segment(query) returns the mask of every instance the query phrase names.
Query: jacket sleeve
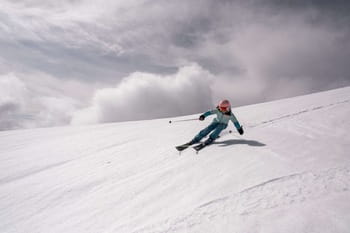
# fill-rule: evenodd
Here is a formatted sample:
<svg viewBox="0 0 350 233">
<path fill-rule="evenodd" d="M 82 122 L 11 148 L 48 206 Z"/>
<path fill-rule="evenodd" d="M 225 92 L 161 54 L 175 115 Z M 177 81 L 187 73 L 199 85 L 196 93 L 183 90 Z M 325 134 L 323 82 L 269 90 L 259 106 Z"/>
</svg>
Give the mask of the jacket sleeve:
<svg viewBox="0 0 350 233">
<path fill-rule="evenodd" d="M 234 114 L 232 112 L 230 120 L 232 121 L 237 130 L 241 128 L 241 126 Z"/>
<path fill-rule="evenodd" d="M 205 116 L 206 117 L 213 114 L 217 113 L 218 110 L 216 109 L 212 109 L 214 110 L 210 110 L 202 114 Z"/>
</svg>

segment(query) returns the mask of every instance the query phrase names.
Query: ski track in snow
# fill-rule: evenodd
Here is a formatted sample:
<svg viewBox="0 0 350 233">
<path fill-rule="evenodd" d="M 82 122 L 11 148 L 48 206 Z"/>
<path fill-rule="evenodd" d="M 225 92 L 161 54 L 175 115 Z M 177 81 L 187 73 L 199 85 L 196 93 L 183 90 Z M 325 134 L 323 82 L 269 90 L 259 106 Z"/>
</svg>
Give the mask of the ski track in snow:
<svg viewBox="0 0 350 233">
<path fill-rule="evenodd" d="M 124 146 L 128 143 L 132 142 L 132 140 L 127 140 L 119 143 L 115 143 L 104 146 L 102 146 L 98 148 L 91 148 L 87 149 L 87 151 L 83 153 L 79 156 L 75 158 L 55 163 L 39 168 L 30 170 L 14 176 L 10 176 L 0 179 L 0 185 L 4 185 L 15 181 L 35 175 L 42 172 L 68 164 L 68 163 L 78 161 L 79 159 L 86 158 L 90 156 L 96 156 L 96 154 L 106 151 L 110 149 L 114 149 L 119 146 Z"/>
<path fill-rule="evenodd" d="M 342 168 L 333 168 L 325 171 L 315 172 L 308 172 L 290 175 L 272 179 L 243 190 L 238 193 L 211 201 L 200 206 L 191 213 L 187 215 L 173 219 L 168 219 L 162 222 L 134 231 L 134 233 L 141 233 L 146 232 L 150 233 L 179 232 L 185 232 L 190 231 L 194 228 L 206 222 L 215 222 L 220 219 L 239 217 L 248 217 L 251 215 L 257 214 L 263 211 L 286 207 L 292 205 L 302 203 L 329 197 L 331 195 L 341 194 L 350 190 L 350 167 L 344 167 Z"/>
<path fill-rule="evenodd" d="M 2 179 L 0 179 L 0 185 L 2 185 L 13 182 L 19 180 L 23 178 L 26 178 L 33 175 L 49 170 L 53 168 L 55 168 L 65 164 L 71 161 L 70 159 L 69 161 L 57 162 L 59 163 L 52 164 L 48 166 L 41 168 L 29 171 L 22 174 L 21 174 L 14 176 L 10 177 L 6 177 Z"/>
<path fill-rule="evenodd" d="M 289 118 L 300 115 L 306 113 L 319 110 L 337 105 L 348 103 L 350 102 L 350 100 L 343 100 L 345 101 L 340 101 L 335 103 L 331 103 L 331 104 L 314 107 L 310 109 L 306 109 L 295 113 L 284 115 L 277 118 L 272 119 L 264 121 L 261 122 L 254 125 L 247 125 L 251 128 L 253 128 L 273 123 L 277 121 Z"/>
</svg>

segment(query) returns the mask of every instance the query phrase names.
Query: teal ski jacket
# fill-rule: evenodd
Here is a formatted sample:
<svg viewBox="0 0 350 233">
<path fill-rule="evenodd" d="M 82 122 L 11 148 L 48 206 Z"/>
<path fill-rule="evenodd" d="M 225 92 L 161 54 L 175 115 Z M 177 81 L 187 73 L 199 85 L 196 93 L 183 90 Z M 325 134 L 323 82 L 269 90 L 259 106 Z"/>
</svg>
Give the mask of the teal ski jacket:
<svg viewBox="0 0 350 233">
<path fill-rule="evenodd" d="M 213 119 L 213 122 L 215 122 L 227 125 L 230 120 L 231 120 L 234 125 L 235 126 L 237 130 L 241 128 L 241 126 L 234 114 L 233 114 L 231 110 L 229 112 L 225 113 L 221 112 L 218 108 L 211 110 L 210 110 L 202 114 L 206 117 L 213 114 L 216 114 L 216 118 Z"/>
</svg>

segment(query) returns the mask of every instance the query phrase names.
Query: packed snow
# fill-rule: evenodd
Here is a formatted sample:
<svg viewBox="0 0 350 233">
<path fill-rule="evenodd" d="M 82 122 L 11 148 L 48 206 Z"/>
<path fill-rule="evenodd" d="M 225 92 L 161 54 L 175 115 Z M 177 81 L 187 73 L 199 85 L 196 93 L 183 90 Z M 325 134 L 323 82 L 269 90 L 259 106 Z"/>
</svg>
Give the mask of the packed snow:
<svg viewBox="0 0 350 233">
<path fill-rule="evenodd" d="M 75 126 L 7 131 L 0 132 L 0 233 L 135 233 L 177 232 L 292 233 L 350 233 L 350 86 L 339 89 L 265 103 L 235 108 L 232 110 L 246 131 L 241 137 L 231 123 L 216 142 L 196 154 L 191 147 L 179 154 L 174 147 L 188 141 L 200 130 L 211 122 L 212 116 L 203 121 L 175 121 L 197 117 L 201 114 L 173 118 L 83 126 Z"/>
</svg>

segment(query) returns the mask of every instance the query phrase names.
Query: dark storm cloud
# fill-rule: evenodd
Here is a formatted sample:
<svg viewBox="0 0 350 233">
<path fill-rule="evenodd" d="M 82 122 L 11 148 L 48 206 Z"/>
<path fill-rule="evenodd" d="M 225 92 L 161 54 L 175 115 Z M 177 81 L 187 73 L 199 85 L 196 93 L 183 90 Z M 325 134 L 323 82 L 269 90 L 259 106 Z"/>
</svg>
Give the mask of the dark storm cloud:
<svg viewBox="0 0 350 233">
<path fill-rule="evenodd" d="M 350 10 L 350 2 L 345 0 L 337 0 L 333 1 L 321 0 L 299 0 L 291 1 L 269 0 L 265 0 L 261 1 L 257 1 L 260 7 L 264 7 L 268 6 L 268 9 L 273 13 L 296 14 L 302 12 L 308 12 L 305 15 L 305 20 L 309 23 L 316 25 L 325 24 L 329 24 L 336 27 L 342 27 L 349 28 L 350 18 L 349 12 Z"/>
<path fill-rule="evenodd" d="M 94 82 L 98 76 L 100 82 L 107 82 L 112 81 L 116 78 L 125 76 L 137 69 L 149 72 L 157 72 L 161 73 L 174 71 L 176 69 L 171 67 L 158 66 L 155 64 L 148 63 L 148 60 L 144 56 L 140 55 L 135 56 L 131 55 L 121 56 L 116 56 L 112 54 L 101 54 L 100 51 L 87 48 L 83 50 L 76 48 L 68 48 L 57 43 L 25 41 L 24 39 L 16 42 L 4 42 L 0 43 L 0 47 L 2 58 L 9 62 L 20 70 L 39 70 L 63 79 L 69 79 L 74 78 L 89 82 Z"/>
<path fill-rule="evenodd" d="M 323 13 L 327 12 L 328 13 L 340 16 L 344 16 L 349 15 L 345 12 L 350 8 L 350 4 L 349 1 L 345 0 L 335 0 L 331 1 L 327 0 L 263 0 L 261 1 L 255 1 L 256 3 L 260 3 L 261 6 L 268 4 L 269 6 L 286 10 L 303 10 L 312 8 L 322 12 Z"/>
<path fill-rule="evenodd" d="M 103 23 L 95 22 L 94 17 L 89 15 L 96 9 L 85 9 L 83 1 L 79 2 L 84 6 L 76 6 L 68 0 L 60 13 L 62 6 L 50 9 L 57 4 L 41 5 L 40 1 L 28 2 L 23 0 L 23 4 L 8 4 L 9 9 L 0 10 L 0 17 L 3 21 L 0 25 L 0 45 L 2 58 L 18 67 L 18 69 L 43 71 L 47 73 L 61 78 L 76 79 L 95 82 L 97 78 L 102 82 L 117 81 L 136 70 L 150 72 L 162 73 L 175 72 L 177 67 L 154 63 L 149 59 L 142 36 L 142 25 L 137 25 L 133 28 L 115 23 L 113 18 L 109 21 Z M 73 13 L 84 15 L 75 19 L 70 19 Z M 53 15 L 46 18 L 44 14 L 50 14 L 51 10 Z M 86 15 L 80 11 L 81 8 L 86 11 Z M 103 16 L 94 16 L 103 18 Z M 122 48 L 119 43 L 123 44 Z"/>
</svg>

